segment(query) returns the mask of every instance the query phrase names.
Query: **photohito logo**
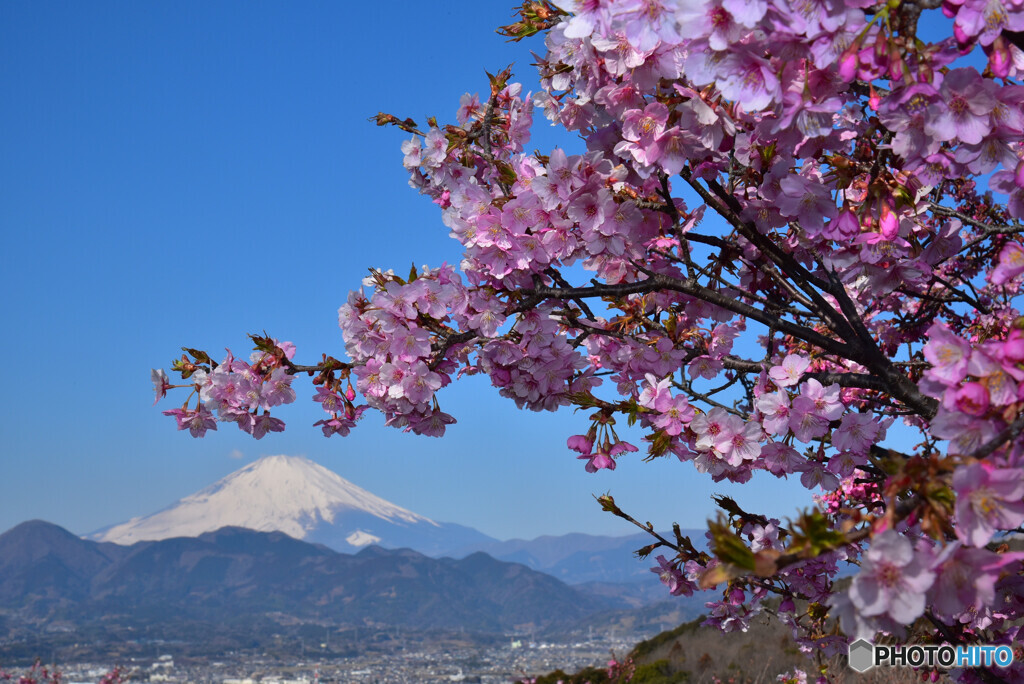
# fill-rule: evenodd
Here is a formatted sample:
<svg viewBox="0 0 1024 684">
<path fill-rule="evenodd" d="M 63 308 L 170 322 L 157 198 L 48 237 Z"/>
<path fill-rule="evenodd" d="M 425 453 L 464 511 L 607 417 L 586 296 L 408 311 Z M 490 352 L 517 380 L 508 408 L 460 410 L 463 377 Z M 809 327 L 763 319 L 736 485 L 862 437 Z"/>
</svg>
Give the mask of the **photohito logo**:
<svg viewBox="0 0 1024 684">
<path fill-rule="evenodd" d="M 849 645 L 848 661 L 851 668 L 860 673 L 864 672 L 876 666 L 940 667 L 946 669 L 954 667 L 966 668 L 995 666 L 1005 668 L 1014 662 L 1014 653 L 1011 647 L 1006 645 L 952 645 L 948 644 L 932 645 L 875 645 L 865 639 L 858 639 Z"/>
</svg>

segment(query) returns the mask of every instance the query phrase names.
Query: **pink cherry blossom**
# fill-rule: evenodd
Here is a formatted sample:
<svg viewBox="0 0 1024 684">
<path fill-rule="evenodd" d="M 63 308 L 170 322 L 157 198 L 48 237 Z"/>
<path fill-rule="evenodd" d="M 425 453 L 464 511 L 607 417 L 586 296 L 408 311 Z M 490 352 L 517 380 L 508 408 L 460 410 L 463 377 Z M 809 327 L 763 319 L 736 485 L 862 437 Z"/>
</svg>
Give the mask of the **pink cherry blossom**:
<svg viewBox="0 0 1024 684">
<path fill-rule="evenodd" d="M 828 420 L 817 412 L 814 400 L 803 396 L 799 396 L 793 401 L 789 421 L 789 428 L 797 440 L 806 443 L 814 439 L 824 436 L 828 431 Z"/>
<path fill-rule="evenodd" d="M 690 596 L 694 593 L 695 586 L 692 582 L 683 577 L 683 573 L 677 568 L 670 564 L 663 554 L 656 557 L 658 563 L 658 567 L 652 568 L 651 571 L 657 573 L 661 582 L 669 589 L 669 593 L 674 596 Z"/>
<path fill-rule="evenodd" d="M 860 613 L 866 616 L 887 615 L 900 624 L 908 624 L 923 614 L 926 606 L 926 593 L 936 578 L 926 559 L 916 552 L 909 540 L 890 529 L 875 537 L 865 554 L 860 569 L 849 588 L 850 600 Z"/>
<path fill-rule="evenodd" d="M 773 366 L 769 371 L 769 375 L 774 383 L 780 387 L 788 387 L 798 383 L 810 364 L 810 360 L 804 357 L 794 354 L 789 354 L 784 359 L 782 363 L 778 366 Z"/>
<path fill-rule="evenodd" d="M 846 413 L 842 417 L 840 426 L 832 434 L 833 445 L 838 449 L 859 454 L 867 453 L 871 445 L 878 443 L 885 437 L 885 425 L 868 413 Z"/>
<path fill-rule="evenodd" d="M 777 476 L 783 476 L 789 473 L 796 472 L 797 468 L 805 462 L 793 447 L 779 442 L 770 442 L 762 446 L 761 455 L 763 459 L 765 468 Z"/>
<path fill-rule="evenodd" d="M 933 105 L 934 112 L 926 125 L 926 132 L 935 136 L 936 140 L 947 141 L 956 138 L 965 143 L 974 144 L 980 143 L 991 130 L 990 115 L 997 103 L 986 87 L 985 82 L 975 69 L 961 68 L 949 72 L 944 79 L 940 91 L 941 98 Z"/>
<path fill-rule="evenodd" d="M 291 386 L 293 376 L 287 373 L 284 368 L 278 367 L 271 372 L 270 376 L 264 380 L 265 386 L 263 390 L 262 395 L 267 406 L 276 406 L 294 402 L 296 398 L 295 390 Z"/>
<path fill-rule="evenodd" d="M 715 443 L 714 448 L 728 464 L 735 467 L 740 465 L 745 461 L 755 460 L 761 452 L 760 442 L 763 438 L 763 433 L 759 425 L 755 421 L 744 422 L 735 416 L 729 416 L 726 420 L 726 426 Z"/>
<path fill-rule="evenodd" d="M 671 385 L 671 377 L 666 377 L 660 380 L 653 374 L 645 374 L 646 384 L 638 399 L 638 403 L 642 406 L 660 412 L 666 411 L 672 403 L 672 397 L 670 389 Z"/>
<path fill-rule="evenodd" d="M 959 467 L 953 476 L 953 487 L 957 495 L 956 505 L 957 533 L 962 540 L 972 546 L 981 547 L 988 543 L 997 531 L 1013 529 L 1024 523 L 1024 470 L 986 467 L 982 462 Z"/>
<path fill-rule="evenodd" d="M 951 333 L 946 326 L 936 323 L 928 329 L 929 342 L 924 347 L 924 356 L 933 367 L 929 370 L 929 376 L 947 385 L 954 385 L 961 380 L 966 372 L 971 347 L 967 342 Z"/>
<path fill-rule="evenodd" d="M 188 429 L 193 437 L 204 437 L 207 430 L 217 430 L 216 422 L 208 409 L 201 404 L 197 410 L 175 409 L 163 411 L 163 415 L 175 416 L 178 426 L 178 430 Z"/>
<path fill-rule="evenodd" d="M 151 374 L 151 378 L 154 388 L 156 397 L 154 401 L 154 405 L 162 398 L 165 396 L 167 391 L 170 387 L 170 383 L 168 377 L 163 369 L 152 369 Z"/>
<path fill-rule="evenodd" d="M 840 389 L 838 385 L 832 384 L 824 387 L 817 379 L 809 378 L 801 387 L 801 394 L 794 401 L 794 412 L 810 412 L 827 421 L 837 420 L 843 413 L 844 407 L 840 399 Z"/>
<path fill-rule="evenodd" d="M 669 435 L 675 436 L 680 434 L 686 425 L 694 419 L 695 412 L 683 395 L 676 395 L 661 413 L 652 420 L 653 425 L 663 430 Z"/>
<path fill-rule="evenodd" d="M 929 594 L 930 602 L 937 614 L 956 619 L 964 613 L 971 611 L 980 611 L 993 604 L 995 597 L 995 584 L 998 577 L 987 571 L 992 568 L 1000 566 L 1004 561 L 1000 555 L 984 549 L 961 546 L 961 542 L 954 542 L 945 547 L 936 559 L 934 568 L 937 574 L 936 580 Z"/>
<path fill-rule="evenodd" d="M 790 410 L 790 403 L 788 395 L 783 392 L 771 392 L 763 395 L 757 399 L 756 407 L 762 414 L 762 424 L 765 430 L 774 435 L 784 435 L 789 432 Z"/>
<path fill-rule="evenodd" d="M 333 414 L 343 409 L 343 402 L 341 397 L 335 392 L 326 387 L 322 386 L 317 389 L 317 394 L 313 397 L 313 401 L 320 403 L 325 412 Z"/>
<path fill-rule="evenodd" d="M 258 440 L 263 438 L 268 432 L 281 432 L 285 429 L 285 425 L 283 421 L 277 418 L 271 417 L 268 413 L 264 413 L 256 417 L 252 429 L 252 434 L 254 438 Z"/>
<path fill-rule="evenodd" d="M 1011 241 L 1007 243 L 1000 252 L 998 259 L 998 265 L 991 273 L 989 278 L 992 283 L 997 285 L 1001 285 L 1023 273 L 1024 273 L 1024 247 L 1020 243 Z"/>
<path fill-rule="evenodd" d="M 731 440 L 732 435 L 728 430 L 730 425 L 729 414 L 720 408 L 712 408 L 708 413 L 698 415 L 691 421 L 690 427 L 697 435 L 696 448 L 703 451 L 711 450 L 718 443 Z"/>
</svg>

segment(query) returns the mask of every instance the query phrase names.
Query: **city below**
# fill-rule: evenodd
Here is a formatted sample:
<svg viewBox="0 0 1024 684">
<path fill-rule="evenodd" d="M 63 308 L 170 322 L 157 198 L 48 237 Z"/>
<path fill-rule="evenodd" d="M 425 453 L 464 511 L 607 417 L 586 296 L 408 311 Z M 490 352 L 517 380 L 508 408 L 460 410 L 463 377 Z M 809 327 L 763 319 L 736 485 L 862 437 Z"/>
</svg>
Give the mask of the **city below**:
<svg viewBox="0 0 1024 684">
<path fill-rule="evenodd" d="M 142 682 L 242 684 L 308 684 L 334 682 L 398 683 L 411 682 L 511 682 L 561 669 L 573 673 L 587 666 L 604 667 L 612 657 L 622 658 L 638 642 L 653 635 L 624 633 L 605 638 L 583 636 L 579 641 L 531 641 L 529 635 L 512 635 L 487 643 L 483 640 L 453 637 L 431 642 L 415 639 L 407 646 L 391 633 L 367 634 L 377 647 L 371 651 L 351 656 L 324 655 L 315 651 L 327 650 L 327 644 L 300 644 L 293 658 L 279 653 L 229 652 L 215 657 L 176 655 L 160 652 L 173 644 L 128 644 L 157 654 L 149 657 L 136 656 L 100 662 L 53 662 L 63 675 L 62 684 L 94 684 L 115 667 L 119 667 L 124 682 Z M 8 670 L 16 677 L 28 668 L 22 667 Z"/>
</svg>

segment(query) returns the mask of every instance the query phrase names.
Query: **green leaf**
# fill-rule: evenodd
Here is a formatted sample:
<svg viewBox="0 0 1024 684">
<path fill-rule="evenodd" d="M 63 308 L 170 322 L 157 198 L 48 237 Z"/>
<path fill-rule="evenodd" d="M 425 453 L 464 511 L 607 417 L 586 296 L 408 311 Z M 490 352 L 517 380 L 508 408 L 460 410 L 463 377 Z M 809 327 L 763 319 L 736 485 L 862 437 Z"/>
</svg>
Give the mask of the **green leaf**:
<svg viewBox="0 0 1024 684">
<path fill-rule="evenodd" d="M 188 353 L 192 356 L 196 363 L 210 363 L 211 359 L 205 351 L 184 347 L 182 347 L 182 350 Z"/>
<path fill-rule="evenodd" d="M 839 530 L 832 528 L 828 519 L 822 512 L 815 510 L 801 515 L 795 524 L 797 531 L 793 535 L 793 540 L 790 548 L 805 558 L 812 558 L 839 547 L 846 543 L 846 536 Z"/>
<path fill-rule="evenodd" d="M 720 519 L 709 523 L 709 530 L 712 536 L 711 546 L 715 556 L 725 563 L 730 564 L 751 572 L 755 572 L 757 568 L 755 555 L 739 535 L 733 532 L 724 519 Z"/>
<path fill-rule="evenodd" d="M 497 161 L 496 164 L 501 182 L 511 185 L 515 183 L 517 179 L 517 176 L 513 168 L 507 163 L 503 161 Z"/>
<path fill-rule="evenodd" d="M 673 438 L 664 431 L 658 430 L 650 436 L 651 444 L 649 452 L 652 457 L 662 456 L 667 452 Z"/>
</svg>

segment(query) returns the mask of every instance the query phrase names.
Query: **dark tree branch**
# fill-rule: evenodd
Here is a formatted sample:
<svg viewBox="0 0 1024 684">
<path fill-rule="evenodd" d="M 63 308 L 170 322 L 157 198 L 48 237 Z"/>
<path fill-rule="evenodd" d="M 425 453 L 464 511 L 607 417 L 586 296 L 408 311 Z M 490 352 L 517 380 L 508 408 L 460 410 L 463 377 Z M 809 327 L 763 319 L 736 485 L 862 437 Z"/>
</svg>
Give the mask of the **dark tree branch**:
<svg viewBox="0 0 1024 684">
<path fill-rule="evenodd" d="M 813 310 L 824 319 L 838 336 L 849 343 L 856 334 L 848 322 L 821 296 L 820 291 L 830 292 L 830 284 L 814 275 L 766 236 L 761 234 L 752 223 L 741 220 L 742 207 L 737 200 L 715 181 L 706 181 L 713 194 L 706 189 L 684 169 L 681 175 L 702 198 L 725 218 L 749 241 L 765 256 L 775 263 L 792 282 L 809 296 L 814 303 Z"/>
<path fill-rule="evenodd" d="M 743 302 L 738 301 L 688 279 L 682 280 L 662 274 L 655 274 L 646 280 L 619 284 L 595 284 L 588 287 L 558 288 L 543 286 L 523 291 L 527 296 L 525 303 L 551 298 L 563 300 L 576 298 L 607 297 L 624 297 L 631 294 L 640 294 L 664 290 L 676 291 L 696 298 L 757 321 L 815 345 L 840 357 L 863 363 L 863 355 L 860 350 L 841 341 L 827 337 L 814 330 L 786 320 L 780 319 Z"/>
<path fill-rule="evenodd" d="M 991 454 L 1004 444 L 1016 440 L 1024 430 L 1024 414 L 1022 414 L 1012 423 L 1001 431 L 994 437 L 972 453 L 971 457 L 975 459 L 981 459 Z"/>
<path fill-rule="evenodd" d="M 551 277 L 554 283 L 562 287 L 569 287 L 570 285 L 564 278 L 558 270 L 552 266 L 545 270 L 545 274 Z M 577 304 L 589 320 L 596 320 L 596 317 L 584 300 L 578 298 L 571 301 Z"/>
<path fill-rule="evenodd" d="M 842 387 L 867 389 L 887 393 L 892 391 L 885 379 L 874 375 L 844 372 L 812 372 L 803 374 L 801 379 L 814 378 L 823 384 L 837 384 Z"/>
</svg>

